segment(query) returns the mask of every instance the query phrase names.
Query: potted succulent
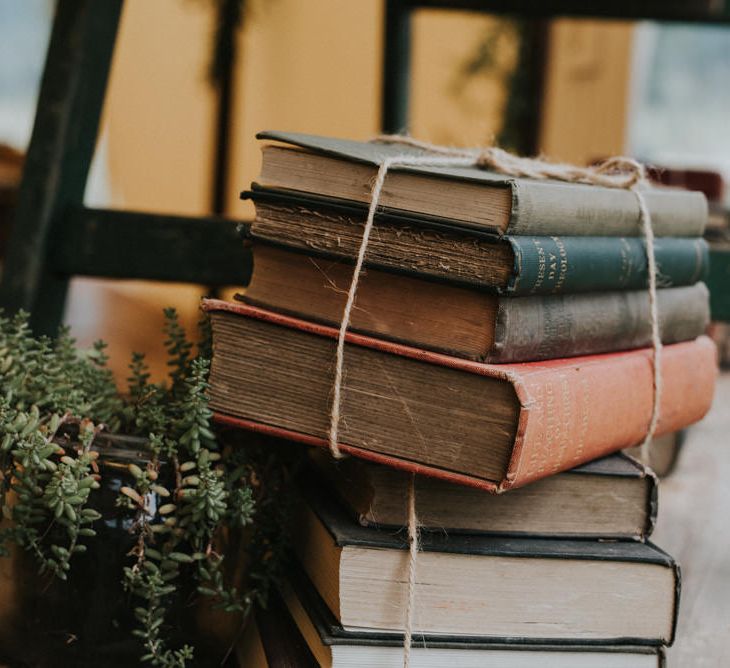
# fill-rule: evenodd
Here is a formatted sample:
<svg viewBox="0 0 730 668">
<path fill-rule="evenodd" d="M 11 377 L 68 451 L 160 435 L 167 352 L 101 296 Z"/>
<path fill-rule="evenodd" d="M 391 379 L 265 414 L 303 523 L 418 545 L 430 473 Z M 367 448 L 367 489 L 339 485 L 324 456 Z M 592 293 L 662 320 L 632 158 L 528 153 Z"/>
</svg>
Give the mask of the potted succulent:
<svg viewBox="0 0 730 668">
<path fill-rule="evenodd" d="M 165 330 L 170 370 L 169 383 L 152 384 L 143 355 L 133 354 L 126 394 L 118 393 L 101 342 L 88 351 L 78 351 L 66 329 L 55 339 L 33 337 L 25 315 L 0 318 L 0 502 L 4 519 L 0 528 L 0 572 L 4 577 L 0 592 L 0 662 L 16 666 L 136 665 L 140 660 L 154 666 L 219 665 L 229 648 L 219 642 L 206 647 L 200 624 L 201 610 L 211 607 L 235 614 L 238 629 L 256 602 L 263 600 L 280 563 L 284 507 L 277 492 L 287 484 L 287 467 L 271 459 L 273 451 L 250 444 L 228 444 L 213 429 L 206 396 L 210 338 L 204 336 L 196 348 L 187 338 L 174 310 L 165 310 Z"/>
</svg>

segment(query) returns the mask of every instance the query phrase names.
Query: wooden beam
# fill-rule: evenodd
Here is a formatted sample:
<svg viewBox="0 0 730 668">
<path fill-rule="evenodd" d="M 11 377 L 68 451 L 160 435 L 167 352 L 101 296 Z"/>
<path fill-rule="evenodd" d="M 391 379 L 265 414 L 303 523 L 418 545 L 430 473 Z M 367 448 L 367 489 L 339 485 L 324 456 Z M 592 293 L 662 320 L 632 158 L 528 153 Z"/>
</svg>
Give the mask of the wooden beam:
<svg viewBox="0 0 730 668">
<path fill-rule="evenodd" d="M 22 308 L 31 312 L 31 323 L 37 334 L 55 334 L 62 317 L 67 287 L 67 278 L 49 271 L 46 255 L 57 239 L 57 224 L 60 214 L 70 206 L 80 205 L 83 200 L 87 176 L 95 146 L 108 75 L 123 0 L 58 0 L 39 97 L 34 127 L 26 160 L 17 209 L 0 287 L 0 305 L 11 312 Z"/>
<path fill-rule="evenodd" d="M 384 22 L 384 46 L 382 78 L 381 126 L 383 133 L 392 134 L 402 133 L 408 131 L 408 109 L 410 86 L 411 30 L 411 16 L 407 0 L 386 0 Z"/>
<path fill-rule="evenodd" d="M 725 0 L 646 0 L 640 3 L 633 0 L 603 0 L 589 2 L 585 0 L 404 0 L 411 8 L 454 9 L 483 12 L 512 14 L 524 17 L 539 17 L 543 18 L 562 17 L 610 18 L 614 19 L 723 23 L 730 23 L 730 4 Z"/>
<path fill-rule="evenodd" d="M 204 218 L 163 215 L 116 210 L 82 208 L 71 209 L 63 218 L 62 232 L 50 253 L 49 263 L 54 273 L 65 277 L 77 275 L 125 279 L 140 279 L 194 283 L 212 286 L 242 286 L 248 283 L 251 271 L 251 257 L 236 229 L 237 222 L 217 217 Z"/>
</svg>

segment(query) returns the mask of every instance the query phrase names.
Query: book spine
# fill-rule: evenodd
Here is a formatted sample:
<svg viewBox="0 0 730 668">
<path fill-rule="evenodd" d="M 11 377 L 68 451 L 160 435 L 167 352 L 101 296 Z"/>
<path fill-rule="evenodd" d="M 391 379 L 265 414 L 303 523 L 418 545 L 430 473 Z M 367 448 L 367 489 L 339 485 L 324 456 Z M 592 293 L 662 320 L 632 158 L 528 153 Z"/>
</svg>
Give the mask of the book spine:
<svg viewBox="0 0 730 668">
<path fill-rule="evenodd" d="M 518 235 L 590 235 L 613 236 L 640 236 L 639 206 L 636 194 L 629 190 L 605 188 L 587 185 L 563 184 L 533 180 L 513 181 L 513 198 L 511 215 L 507 233 Z M 706 199 L 701 193 L 676 190 L 656 189 L 645 191 L 643 195 L 650 212 L 653 229 L 656 236 L 702 236 L 708 217 L 708 207 Z"/>
<path fill-rule="evenodd" d="M 493 363 L 503 363 L 577 356 L 648 346 L 651 341 L 648 294 L 645 290 L 633 291 L 527 297 L 500 300 L 496 318 L 494 344 L 485 361 Z M 708 292 L 704 284 L 698 283 L 693 286 L 658 290 L 657 294 L 661 335 L 663 343 L 673 343 L 693 339 L 704 333 L 709 321 Z"/>
<path fill-rule="evenodd" d="M 494 481 L 389 454 L 369 450 L 367 445 L 359 446 L 340 443 L 341 452 L 377 463 L 499 493 L 569 469 L 641 442 L 647 433 L 653 406 L 653 357 L 651 349 L 524 364 L 489 365 L 470 361 L 348 332 L 345 337 L 348 344 L 481 376 L 498 379 L 512 385 L 520 407 L 507 469 L 501 481 Z M 664 385 L 659 408 L 660 417 L 655 436 L 680 430 L 701 419 L 710 408 L 717 373 L 715 345 L 707 336 L 663 348 L 661 370 Z M 201 305 L 205 312 L 229 313 L 335 340 L 338 335 L 336 329 L 247 305 L 206 298 Z M 310 445 L 327 446 L 326 438 L 223 413 L 214 401 L 217 369 L 215 353 L 211 374 L 211 406 L 218 422 Z M 216 338 L 216 318 L 213 322 L 214 346 Z M 402 419 L 411 420 L 406 410 Z"/>
<path fill-rule="evenodd" d="M 647 287 L 647 260 L 644 240 L 636 237 L 534 237 L 509 237 L 515 257 L 515 273 L 504 293 L 519 296 L 617 290 L 641 289 Z M 700 238 L 662 238 L 655 241 L 655 256 L 658 268 L 658 282 L 660 287 L 691 285 L 703 279 L 706 273 L 709 255 L 706 242 Z"/>
<path fill-rule="evenodd" d="M 500 486 L 502 491 L 546 477 L 642 441 L 646 434 L 652 412 L 653 394 L 652 350 L 645 350 L 581 358 L 573 365 L 567 365 L 562 361 L 502 366 L 506 377 L 512 381 L 522 407 L 513 451 L 506 475 Z M 683 428 L 701 419 L 711 406 L 716 374 L 716 348 L 704 335 L 695 341 L 666 346 L 662 352 L 661 372 L 663 380 L 657 436 Z"/>
<path fill-rule="evenodd" d="M 647 469 L 645 475 L 649 485 L 649 491 L 647 499 L 647 509 L 646 522 L 642 538 L 644 540 L 648 539 L 652 534 L 656 526 L 658 511 L 658 477 L 651 469 Z"/>
</svg>

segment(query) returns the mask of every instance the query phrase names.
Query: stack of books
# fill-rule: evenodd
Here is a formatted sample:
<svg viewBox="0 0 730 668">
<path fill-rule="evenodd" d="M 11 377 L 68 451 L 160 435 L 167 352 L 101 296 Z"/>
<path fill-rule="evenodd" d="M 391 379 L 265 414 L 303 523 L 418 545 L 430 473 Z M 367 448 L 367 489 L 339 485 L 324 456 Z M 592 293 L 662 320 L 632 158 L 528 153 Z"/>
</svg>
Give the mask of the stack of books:
<svg viewBox="0 0 730 668">
<path fill-rule="evenodd" d="M 346 341 L 339 432 L 344 461 L 331 461 L 324 447 L 313 453 L 294 539 L 297 564 L 278 601 L 287 618 L 277 630 L 270 616 L 250 628 L 246 650 L 263 666 L 272 661 L 271 638 L 291 637 L 291 651 L 302 651 L 315 666 L 400 666 L 408 591 L 408 542 L 404 531 L 409 474 L 416 473 L 416 507 L 422 529 L 417 568 L 411 666 L 657 666 L 675 634 L 680 572 L 671 557 L 647 541 L 657 508 L 656 480 L 650 471 L 617 451 L 642 442 L 650 421 L 654 394 L 645 246 L 640 234 L 638 201 L 632 192 L 593 186 L 509 178 L 475 168 L 394 168 L 387 176 Z M 337 332 L 363 230 L 373 178 L 382 158 L 418 149 L 292 134 L 265 133 L 262 174 L 250 193 L 258 213 L 248 232 L 255 268 L 249 290 L 237 302 L 207 301 L 215 339 L 209 399 L 218 421 L 313 446 L 327 446 Z M 696 193 L 653 188 L 645 194 L 657 239 L 663 389 L 657 435 L 677 431 L 700 419 L 710 406 L 715 378 L 715 349 L 703 333 L 708 321 L 707 290 L 701 282 L 708 253 L 701 235 L 707 215 L 706 201 Z"/>
</svg>

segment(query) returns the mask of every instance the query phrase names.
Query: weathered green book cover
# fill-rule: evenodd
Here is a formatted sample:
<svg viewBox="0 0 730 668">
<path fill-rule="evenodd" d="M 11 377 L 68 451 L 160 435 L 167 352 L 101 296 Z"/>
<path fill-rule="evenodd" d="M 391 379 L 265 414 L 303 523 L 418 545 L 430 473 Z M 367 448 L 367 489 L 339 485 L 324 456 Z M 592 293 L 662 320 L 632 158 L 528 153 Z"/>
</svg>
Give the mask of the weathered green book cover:
<svg viewBox="0 0 730 668">
<path fill-rule="evenodd" d="M 544 236 L 565 235 L 638 236 L 641 232 L 639 221 L 639 206 L 635 194 L 628 190 L 546 180 L 515 178 L 473 167 L 419 167 L 392 167 L 396 170 L 425 174 L 436 179 L 470 181 L 489 187 L 505 187 L 512 191 L 512 205 L 507 234 Z M 656 236 L 701 236 L 706 224 L 708 213 L 707 201 L 702 193 L 665 188 L 649 188 L 643 193 L 652 218 L 653 228 Z M 344 160 L 365 163 L 376 167 L 385 158 L 404 155 L 428 155 L 421 149 L 403 145 L 358 141 L 288 132 L 266 131 L 258 134 L 257 138 L 281 142 Z"/>
<path fill-rule="evenodd" d="M 643 239 L 632 237 L 557 237 L 510 236 L 506 238 L 512 246 L 515 256 L 514 280 L 505 291 L 520 295 L 550 294 L 635 289 L 646 287 L 648 278 L 646 247 Z M 702 238 L 678 238 L 664 237 L 655 240 L 654 248 L 658 271 L 658 286 L 665 287 L 693 284 L 705 278 L 708 262 L 708 246 Z"/>
<path fill-rule="evenodd" d="M 424 252 L 433 244 L 435 256 L 439 244 L 449 239 L 472 238 L 474 247 L 483 249 L 486 257 L 496 246 L 508 244 L 512 251 L 513 263 L 510 279 L 505 285 L 493 285 L 478 276 L 458 275 L 452 266 L 437 263 L 432 266 L 421 265 L 417 271 L 396 264 L 385 254 L 379 254 L 378 246 L 381 242 L 376 234 L 372 235 L 365 262 L 366 266 L 492 290 L 504 295 L 523 296 L 640 289 L 647 287 L 647 262 L 645 242 L 639 237 L 601 236 L 529 236 L 511 235 L 500 237 L 444 221 L 417 216 L 382 212 L 376 218 L 376 225 L 399 227 L 409 232 Z M 302 225 L 317 224 L 323 219 L 345 226 L 363 223 L 367 209 L 361 204 L 328 198 L 257 188 L 242 196 L 282 211 L 280 219 L 288 222 L 294 209 Z M 663 237 L 655 240 L 655 255 L 659 272 L 658 283 L 660 287 L 691 285 L 704 279 L 708 262 L 708 246 L 701 237 L 685 238 Z M 339 243 L 332 247 L 318 240 L 305 239 L 296 225 L 292 224 L 291 233 L 274 237 L 267 230 L 265 222 L 258 219 L 244 232 L 256 240 L 315 255 L 346 258 L 353 261 L 356 250 Z"/>
<path fill-rule="evenodd" d="M 730 246 L 714 245 L 710 249 L 710 268 L 707 282 L 710 293 L 711 316 L 713 321 L 724 322 L 730 322 Z"/>
</svg>

